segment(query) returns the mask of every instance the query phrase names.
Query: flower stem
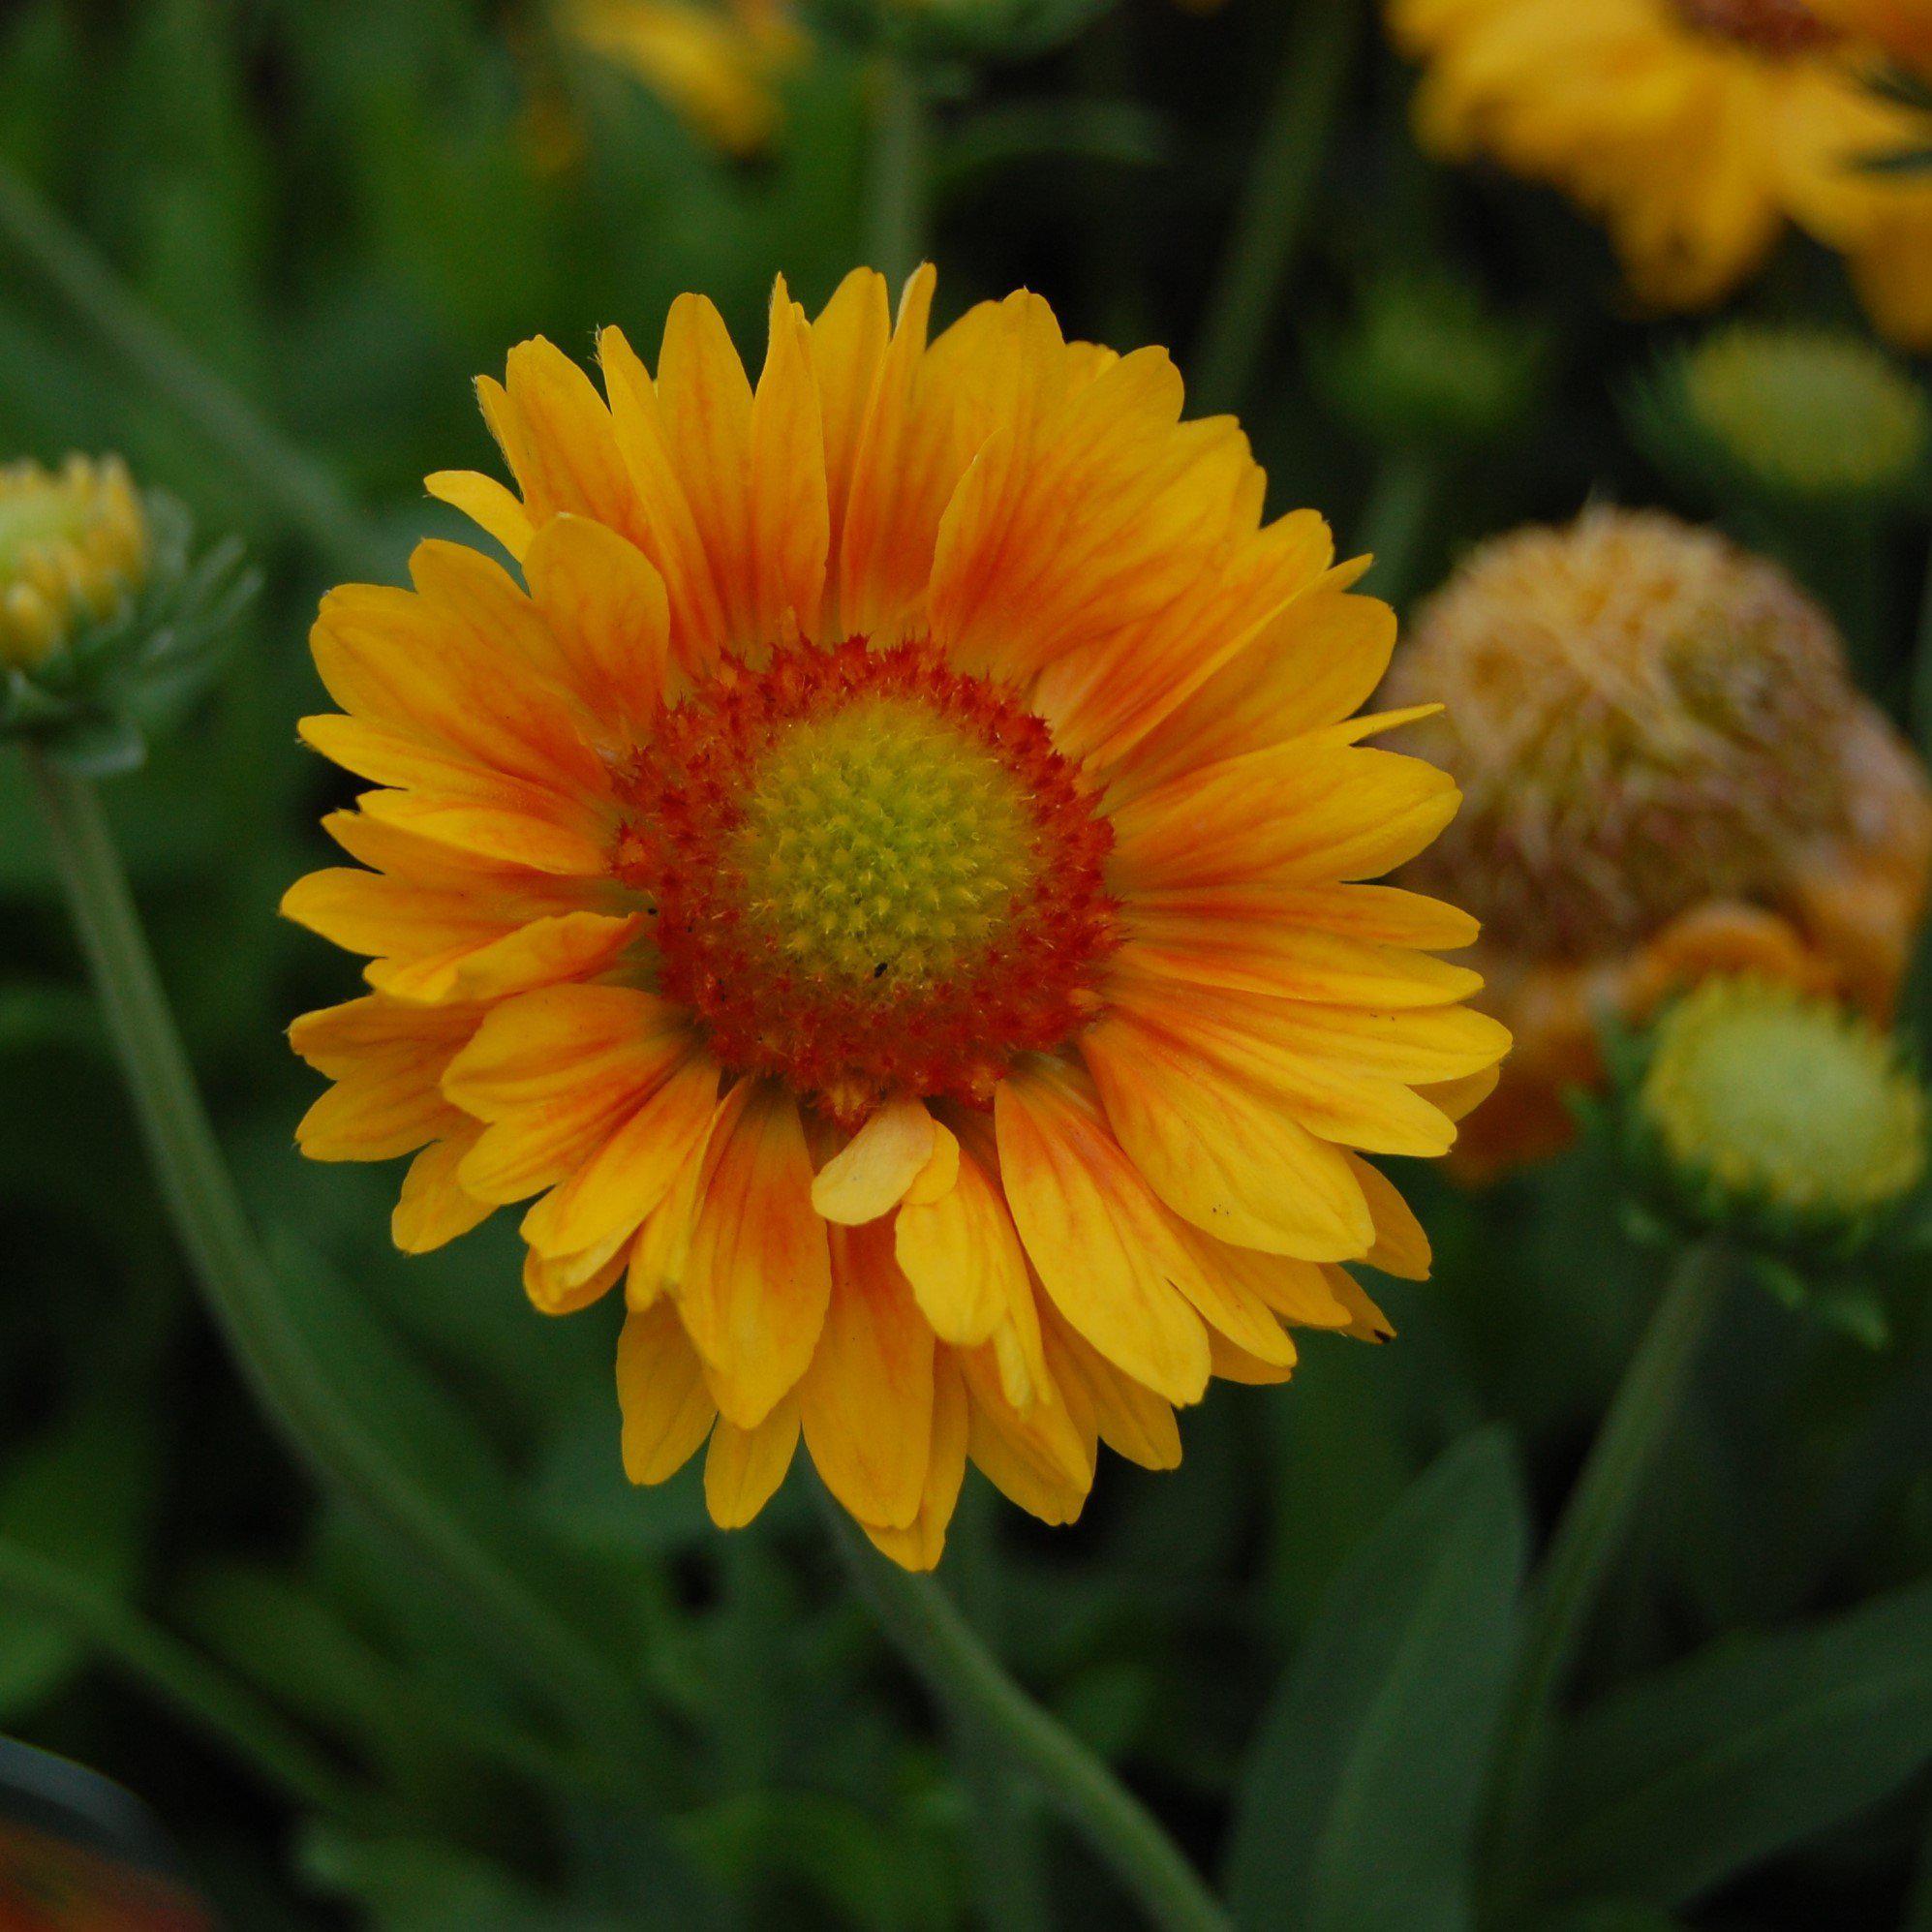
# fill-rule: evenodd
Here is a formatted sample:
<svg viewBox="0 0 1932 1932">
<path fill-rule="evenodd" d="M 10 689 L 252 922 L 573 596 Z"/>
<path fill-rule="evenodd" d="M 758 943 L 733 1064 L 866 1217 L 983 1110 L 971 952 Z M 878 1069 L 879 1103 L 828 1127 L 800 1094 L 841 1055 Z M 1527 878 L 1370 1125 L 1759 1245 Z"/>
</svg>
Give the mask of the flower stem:
<svg viewBox="0 0 1932 1932">
<path fill-rule="evenodd" d="M 921 77 L 905 55 L 889 51 L 882 56 L 877 73 L 870 206 L 870 252 L 873 262 L 895 291 L 920 263 L 925 251 L 928 215 L 926 189 L 927 105 Z"/>
<path fill-rule="evenodd" d="M 1280 76 L 1209 302 L 1192 374 L 1195 396 L 1208 413 L 1238 409 L 1248 390 L 1292 261 L 1305 230 L 1313 192 L 1363 25 L 1360 0 L 1303 0 L 1289 26 Z"/>
<path fill-rule="evenodd" d="M 1016 1763 L 1037 1778 L 1049 1802 L 1058 1808 L 1145 1911 L 1150 1922 L 1171 1932 L 1228 1932 L 1228 1916 L 1148 1811 L 1090 1752 L 1011 1680 L 931 1577 L 910 1575 L 875 1551 L 843 1509 L 820 1490 L 819 1503 L 848 1573 L 889 1639 L 959 1722 L 977 1726 Z"/>
<path fill-rule="evenodd" d="M 593 1648 L 477 1544 L 350 1409 L 289 1313 L 280 1285 L 260 1253 L 204 1111 L 103 813 L 91 787 L 29 749 L 27 760 L 70 907 L 170 1217 L 213 1315 L 259 1401 L 307 1465 L 456 1586 L 534 1687 L 572 1713 L 590 1735 L 631 1763 L 648 1753 L 648 1720 L 630 1687 Z"/>
<path fill-rule="evenodd" d="M 1377 474 L 1365 513 L 1365 548 L 1375 560 L 1365 587 L 1399 610 L 1414 593 L 1417 557 L 1427 533 L 1442 475 L 1438 463 L 1423 450 L 1412 446 L 1391 451 Z"/>
<path fill-rule="evenodd" d="M 246 1687 L 168 1634 L 60 1565 L 12 1540 L 0 1538 L 0 1593 L 75 1630 L 98 1653 L 250 1763 L 297 1804 L 343 1819 L 371 1818 L 367 1801 L 306 1739 Z"/>
<path fill-rule="evenodd" d="M 352 575 L 384 574 L 393 564 L 388 546 L 329 475 L 270 426 L 245 398 L 201 361 L 124 287 L 95 250 L 10 170 L 0 165 L 0 236 L 41 275 L 106 343 L 221 450 L 334 567 Z"/>
<path fill-rule="evenodd" d="M 1682 1251 L 1554 1531 L 1532 1589 L 1528 1627 L 1494 1761 L 1488 1841 L 1492 1872 L 1506 1892 L 1515 1889 L 1533 1826 L 1555 1697 L 1572 1661 L 1656 1454 L 1671 1424 L 1731 1273 L 1722 1244 L 1706 1239 Z"/>
</svg>

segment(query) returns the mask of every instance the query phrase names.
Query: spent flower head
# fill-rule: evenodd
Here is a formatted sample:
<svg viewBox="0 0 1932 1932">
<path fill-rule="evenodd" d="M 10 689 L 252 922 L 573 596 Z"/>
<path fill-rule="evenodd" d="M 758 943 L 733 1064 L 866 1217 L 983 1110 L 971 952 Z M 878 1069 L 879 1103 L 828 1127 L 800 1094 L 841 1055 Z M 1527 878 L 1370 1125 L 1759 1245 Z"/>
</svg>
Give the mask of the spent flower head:
<svg viewBox="0 0 1932 1932">
<path fill-rule="evenodd" d="M 139 762 L 145 733 L 204 684 L 240 604 L 254 590 L 233 540 L 194 558 L 190 519 L 170 498 L 138 491 L 120 458 L 71 456 L 56 470 L 22 461 L 0 472 L 0 740 L 30 740 L 66 764 L 98 774 Z"/>
</svg>

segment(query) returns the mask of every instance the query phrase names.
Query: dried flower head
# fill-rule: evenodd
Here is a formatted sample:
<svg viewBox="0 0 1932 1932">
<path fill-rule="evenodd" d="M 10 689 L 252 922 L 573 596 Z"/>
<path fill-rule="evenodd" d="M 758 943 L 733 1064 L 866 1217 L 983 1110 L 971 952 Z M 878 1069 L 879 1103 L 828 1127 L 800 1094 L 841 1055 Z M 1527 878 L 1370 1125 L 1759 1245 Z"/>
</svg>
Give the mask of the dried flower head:
<svg viewBox="0 0 1932 1932">
<path fill-rule="evenodd" d="M 1477 1161 L 1542 1150 L 1569 1137 L 1562 1089 L 1600 1077 L 1596 1026 L 1604 1010 L 1641 1016 L 1673 988 L 1715 968 L 1753 968 L 1886 1011 L 1900 976 L 1932 861 L 1932 790 L 1902 740 L 1852 686 L 1831 621 L 1782 570 L 1716 536 L 1661 514 L 1595 508 L 1565 529 L 1529 528 L 1483 546 L 1421 613 L 1387 689 L 1398 704 L 1426 690 L 1447 704 L 1417 737 L 1462 783 L 1465 809 L 1412 874 L 1417 883 L 1448 894 L 1486 921 L 1482 957 L 1493 1002 L 1518 1036 L 1502 1092 L 1476 1123 L 1468 1153 Z"/>
</svg>

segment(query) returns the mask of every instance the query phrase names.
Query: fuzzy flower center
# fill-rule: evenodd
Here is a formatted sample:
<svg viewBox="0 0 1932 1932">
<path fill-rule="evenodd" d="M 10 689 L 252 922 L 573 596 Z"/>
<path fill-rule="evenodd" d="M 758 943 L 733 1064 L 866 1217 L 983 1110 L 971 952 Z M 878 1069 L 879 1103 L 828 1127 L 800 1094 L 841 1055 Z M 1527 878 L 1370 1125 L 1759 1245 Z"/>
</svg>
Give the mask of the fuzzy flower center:
<svg viewBox="0 0 1932 1932">
<path fill-rule="evenodd" d="M 718 1056 L 730 1069 L 780 1078 L 831 1118 L 849 1124 L 896 1091 L 983 1104 L 1016 1055 L 1057 1047 L 1094 1011 L 1093 973 L 1112 941 L 1112 908 L 1101 874 L 1113 835 L 1041 723 L 986 682 L 950 671 L 921 646 L 875 652 L 858 638 L 834 649 L 788 646 L 760 670 L 734 662 L 673 709 L 624 781 L 629 804 L 612 869 L 654 908 L 658 983 L 700 1017 Z"/>
<path fill-rule="evenodd" d="M 1802 0 L 1677 0 L 1678 7 L 1692 25 L 1711 34 L 1775 57 L 1784 57 L 1809 50 L 1833 39 L 1832 30 L 1815 16 Z"/>
</svg>

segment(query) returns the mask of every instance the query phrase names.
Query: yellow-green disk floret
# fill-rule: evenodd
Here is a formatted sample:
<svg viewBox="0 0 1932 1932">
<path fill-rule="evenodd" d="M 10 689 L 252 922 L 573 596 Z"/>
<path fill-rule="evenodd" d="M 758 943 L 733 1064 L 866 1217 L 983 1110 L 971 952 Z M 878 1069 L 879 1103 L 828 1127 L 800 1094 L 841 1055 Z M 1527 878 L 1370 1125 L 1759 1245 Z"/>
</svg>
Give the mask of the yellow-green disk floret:
<svg viewBox="0 0 1932 1932">
<path fill-rule="evenodd" d="M 746 923 L 775 951 L 833 979 L 861 983 L 890 974 L 894 985 L 915 985 L 948 976 L 994 946 L 1035 870 L 1033 821 L 1013 773 L 975 735 L 905 698 L 877 695 L 793 724 L 764 757 L 754 775 L 729 855 L 743 882 Z"/>
<path fill-rule="evenodd" d="M 82 624 L 107 618 L 127 603 L 145 580 L 150 538 L 141 504 L 123 464 L 114 456 L 96 461 L 76 455 L 55 472 L 26 461 L 0 471 L 0 666 L 31 667 L 48 659 Z"/>
<path fill-rule="evenodd" d="M 1698 437 L 1745 481 L 1772 493 L 1823 502 L 1895 494 L 1922 478 L 1932 434 L 1932 414 L 1923 391 L 1911 376 L 1876 347 L 1854 334 L 1820 327 L 1739 324 L 1714 333 L 1682 358 L 1677 384 L 1681 406 Z"/>
<path fill-rule="evenodd" d="M 1852 1228 L 1898 1201 L 1920 1179 L 1925 1163 L 1925 1103 L 1922 1091 L 1883 1031 L 1835 1002 L 1764 980 L 1745 977 L 1709 979 L 1667 1011 L 1656 1027 L 1649 1064 L 1638 1092 L 1638 1108 L 1674 1171 L 1720 1217 L 1728 1207 L 1766 1212 L 1798 1229 Z"/>
</svg>

